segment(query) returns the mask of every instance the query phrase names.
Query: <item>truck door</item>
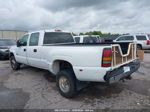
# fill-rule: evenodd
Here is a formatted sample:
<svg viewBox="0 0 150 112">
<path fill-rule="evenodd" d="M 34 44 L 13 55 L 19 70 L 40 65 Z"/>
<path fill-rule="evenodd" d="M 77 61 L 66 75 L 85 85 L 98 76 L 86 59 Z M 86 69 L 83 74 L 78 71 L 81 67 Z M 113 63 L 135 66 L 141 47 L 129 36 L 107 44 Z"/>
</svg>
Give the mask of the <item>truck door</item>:
<svg viewBox="0 0 150 112">
<path fill-rule="evenodd" d="M 38 32 L 36 33 L 32 33 L 30 36 L 29 42 L 29 46 L 27 48 L 27 57 L 29 65 L 36 67 L 40 67 L 41 69 L 41 57 L 42 53 L 41 55 L 39 48 L 41 46 L 37 46 L 39 45 L 39 39 L 40 33 Z"/>
<path fill-rule="evenodd" d="M 27 64 L 27 46 L 29 35 L 25 35 L 21 38 L 23 39 L 20 39 L 21 46 L 19 47 L 17 47 L 16 54 L 16 60 L 21 63 L 26 64 Z"/>
</svg>

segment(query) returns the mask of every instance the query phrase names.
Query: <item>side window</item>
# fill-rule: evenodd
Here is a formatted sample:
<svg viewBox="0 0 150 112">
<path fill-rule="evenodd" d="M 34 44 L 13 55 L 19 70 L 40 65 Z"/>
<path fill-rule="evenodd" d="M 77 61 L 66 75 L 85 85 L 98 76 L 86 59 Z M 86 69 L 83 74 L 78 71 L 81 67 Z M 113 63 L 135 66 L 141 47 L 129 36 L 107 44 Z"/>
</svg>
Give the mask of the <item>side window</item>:
<svg viewBox="0 0 150 112">
<path fill-rule="evenodd" d="M 150 35 L 148 35 L 149 41 L 150 39 Z"/>
<path fill-rule="evenodd" d="M 76 43 L 80 43 L 80 37 L 75 37 L 75 39 Z"/>
<path fill-rule="evenodd" d="M 123 36 L 121 37 L 120 37 L 116 40 L 119 41 L 124 41 L 125 39 L 125 37 Z"/>
<path fill-rule="evenodd" d="M 32 33 L 30 37 L 29 47 L 30 46 L 38 46 L 39 38 L 39 33 Z"/>
<path fill-rule="evenodd" d="M 146 36 L 136 36 L 137 40 L 142 41 L 143 40 L 147 40 Z"/>
<path fill-rule="evenodd" d="M 21 38 L 23 39 L 20 39 L 20 42 L 22 46 L 27 46 L 27 43 L 29 35 L 25 35 Z"/>
<path fill-rule="evenodd" d="M 125 36 L 125 40 L 127 41 L 130 40 L 128 41 L 134 40 L 134 37 L 132 36 Z"/>
</svg>

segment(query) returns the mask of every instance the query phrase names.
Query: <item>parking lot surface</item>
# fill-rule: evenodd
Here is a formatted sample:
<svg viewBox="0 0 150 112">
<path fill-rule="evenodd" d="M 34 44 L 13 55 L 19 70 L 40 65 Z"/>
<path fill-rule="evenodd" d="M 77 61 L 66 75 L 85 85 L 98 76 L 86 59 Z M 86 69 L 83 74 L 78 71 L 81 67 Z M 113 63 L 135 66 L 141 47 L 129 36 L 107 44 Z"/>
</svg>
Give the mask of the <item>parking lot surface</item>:
<svg viewBox="0 0 150 112">
<path fill-rule="evenodd" d="M 62 97 L 58 92 L 56 87 L 55 78 L 52 74 L 47 71 L 27 66 L 23 66 L 20 71 L 12 71 L 9 64 L 9 61 L 0 61 L 0 109 L 23 109 L 21 108 L 28 109 L 73 109 L 71 108 L 78 109 L 150 109 L 150 58 L 149 60 L 150 54 L 146 52 L 144 62 L 141 63 L 141 67 L 140 68 L 137 72 L 133 74 L 133 79 L 128 81 L 122 82 L 108 86 L 108 85 L 101 84 L 99 83 L 91 84 L 86 88 L 81 91 L 75 98 L 71 99 L 67 99 Z"/>
</svg>

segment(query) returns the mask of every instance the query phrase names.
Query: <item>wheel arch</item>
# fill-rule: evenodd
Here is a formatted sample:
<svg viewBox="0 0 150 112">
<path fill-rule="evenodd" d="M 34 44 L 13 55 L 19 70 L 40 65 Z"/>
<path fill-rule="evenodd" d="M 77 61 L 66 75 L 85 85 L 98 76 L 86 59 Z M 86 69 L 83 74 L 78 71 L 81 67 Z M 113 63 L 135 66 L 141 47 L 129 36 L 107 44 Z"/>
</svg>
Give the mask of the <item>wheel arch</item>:
<svg viewBox="0 0 150 112">
<path fill-rule="evenodd" d="M 142 44 L 139 43 L 136 45 L 141 47 L 141 49 L 143 49 Z"/>
<path fill-rule="evenodd" d="M 14 54 L 15 53 L 11 52 L 9 53 L 9 57 L 14 56 Z"/>
<path fill-rule="evenodd" d="M 66 69 L 71 69 L 74 73 L 73 66 L 69 61 L 63 60 L 57 59 L 59 60 L 54 60 L 52 64 L 52 70 L 54 74 L 56 74 L 60 71 Z"/>
</svg>

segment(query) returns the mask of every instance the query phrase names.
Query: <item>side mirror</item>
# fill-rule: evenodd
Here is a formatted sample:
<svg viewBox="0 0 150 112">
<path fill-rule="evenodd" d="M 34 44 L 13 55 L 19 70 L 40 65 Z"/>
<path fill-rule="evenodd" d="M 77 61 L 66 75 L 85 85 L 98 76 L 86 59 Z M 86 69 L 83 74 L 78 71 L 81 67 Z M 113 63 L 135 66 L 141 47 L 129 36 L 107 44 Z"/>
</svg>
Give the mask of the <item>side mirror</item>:
<svg viewBox="0 0 150 112">
<path fill-rule="evenodd" d="M 17 43 L 17 47 L 20 47 L 21 45 L 20 40 L 18 40 Z"/>
</svg>

